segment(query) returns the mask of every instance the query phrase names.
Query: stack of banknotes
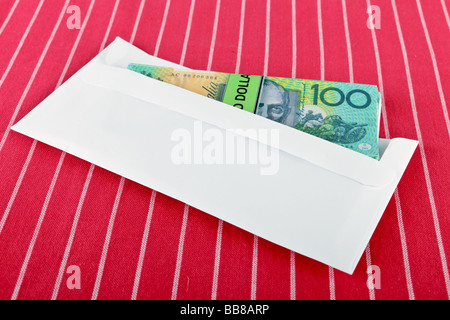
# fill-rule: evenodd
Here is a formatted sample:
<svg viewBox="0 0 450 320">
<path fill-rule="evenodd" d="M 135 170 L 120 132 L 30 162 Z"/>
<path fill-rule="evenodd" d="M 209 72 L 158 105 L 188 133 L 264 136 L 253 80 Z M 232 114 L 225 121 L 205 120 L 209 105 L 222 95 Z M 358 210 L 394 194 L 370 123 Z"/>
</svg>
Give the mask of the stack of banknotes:
<svg viewBox="0 0 450 320">
<path fill-rule="evenodd" d="M 379 156 L 378 141 L 380 114 L 380 94 L 376 86 L 360 84 L 274 77 L 251 75 L 234 74 L 206 71 L 194 71 L 178 70 L 173 68 L 139 64 L 129 64 L 128 69 L 135 71 L 144 75 L 197 93 L 280 123 L 340 145 L 378 160 Z"/>
</svg>

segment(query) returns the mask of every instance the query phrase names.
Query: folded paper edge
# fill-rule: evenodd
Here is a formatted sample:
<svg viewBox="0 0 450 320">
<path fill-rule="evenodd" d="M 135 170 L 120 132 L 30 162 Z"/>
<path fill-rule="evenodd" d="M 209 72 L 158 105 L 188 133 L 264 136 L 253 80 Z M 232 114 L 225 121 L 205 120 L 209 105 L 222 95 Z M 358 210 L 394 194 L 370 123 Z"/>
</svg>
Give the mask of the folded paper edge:
<svg viewBox="0 0 450 320">
<path fill-rule="evenodd" d="M 353 274 L 374 232 L 380 221 L 383 214 L 386 209 L 393 194 L 412 158 L 417 148 L 419 143 L 418 141 L 402 138 L 393 138 L 390 143 L 394 143 L 393 147 L 400 152 L 403 156 L 400 161 L 396 161 L 396 177 L 386 192 L 387 195 L 376 210 L 377 215 L 374 215 L 366 230 L 364 239 L 362 239 L 354 259 L 348 268 L 344 268 L 342 271 L 349 273 L 351 275 Z M 388 156 L 397 157 L 393 153 Z"/>
</svg>

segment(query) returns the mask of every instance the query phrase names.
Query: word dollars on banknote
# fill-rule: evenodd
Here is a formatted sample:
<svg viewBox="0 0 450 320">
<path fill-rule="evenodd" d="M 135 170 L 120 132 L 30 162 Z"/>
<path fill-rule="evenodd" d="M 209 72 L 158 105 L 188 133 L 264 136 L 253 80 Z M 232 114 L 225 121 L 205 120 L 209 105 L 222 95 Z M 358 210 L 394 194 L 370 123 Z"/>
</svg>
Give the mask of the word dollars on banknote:
<svg viewBox="0 0 450 320">
<path fill-rule="evenodd" d="M 183 88 L 289 126 L 361 153 L 378 160 L 379 156 L 378 141 L 380 110 L 380 95 L 376 86 L 358 84 L 273 77 L 250 75 L 231 74 L 205 71 L 185 71 L 172 68 L 138 64 L 129 64 L 127 68 L 142 74 Z"/>
</svg>

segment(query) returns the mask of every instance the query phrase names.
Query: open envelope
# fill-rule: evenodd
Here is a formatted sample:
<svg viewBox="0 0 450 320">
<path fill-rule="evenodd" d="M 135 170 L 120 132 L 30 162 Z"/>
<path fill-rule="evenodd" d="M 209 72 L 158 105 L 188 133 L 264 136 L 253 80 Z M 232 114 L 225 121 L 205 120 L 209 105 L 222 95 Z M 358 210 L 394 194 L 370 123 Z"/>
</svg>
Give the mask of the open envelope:
<svg viewBox="0 0 450 320">
<path fill-rule="evenodd" d="M 417 145 L 417 141 L 400 138 L 379 141 L 381 160 L 377 160 L 281 124 L 226 105 L 222 103 L 126 69 L 129 62 L 176 67 L 180 66 L 149 55 L 118 37 L 114 42 L 73 76 L 15 125 L 12 129 L 186 203 L 203 211 L 277 244 L 351 274 L 354 270 L 402 175 Z M 220 164 L 180 164 L 173 160 L 174 143 L 173 134 L 182 130 L 194 132 L 200 124 L 204 132 L 213 129 L 215 133 L 232 134 L 235 139 L 251 146 L 268 148 L 269 154 L 277 155 L 276 174 L 261 174 L 262 163 Z M 278 139 L 268 139 L 263 135 L 250 134 L 256 129 L 269 130 L 278 134 Z"/>
</svg>

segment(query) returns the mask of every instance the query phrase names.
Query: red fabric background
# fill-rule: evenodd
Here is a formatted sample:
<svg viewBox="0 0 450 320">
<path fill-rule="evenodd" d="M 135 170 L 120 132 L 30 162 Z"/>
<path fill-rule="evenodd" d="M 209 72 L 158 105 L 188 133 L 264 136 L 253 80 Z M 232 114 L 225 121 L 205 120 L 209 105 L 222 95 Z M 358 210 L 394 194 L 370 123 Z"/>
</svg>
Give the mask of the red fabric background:
<svg viewBox="0 0 450 320">
<path fill-rule="evenodd" d="M 450 176 L 448 104 L 450 100 L 450 37 L 449 0 L 396 1 L 280 0 L 195 0 L 70 0 L 0 0 L 0 7 L 0 203 L 0 299 L 351 299 L 450 299 L 450 283 L 448 267 L 450 252 L 449 180 Z M 192 68 L 277 76 L 377 84 L 385 97 L 381 136 L 419 139 L 420 143 L 354 274 L 350 276 L 261 239 L 184 204 L 69 155 L 9 130 L 10 126 L 21 118 L 113 40 L 117 35 L 148 52 Z M 373 33 L 366 25 L 368 4 L 379 6 L 382 27 Z M 81 8 L 82 28 L 70 30 L 66 23 L 72 14 L 65 12 L 65 3 Z M 380 267 L 381 289 L 367 288 L 367 269 L 371 264 Z M 67 267 L 77 265 L 81 272 L 81 289 L 67 288 Z"/>
</svg>

